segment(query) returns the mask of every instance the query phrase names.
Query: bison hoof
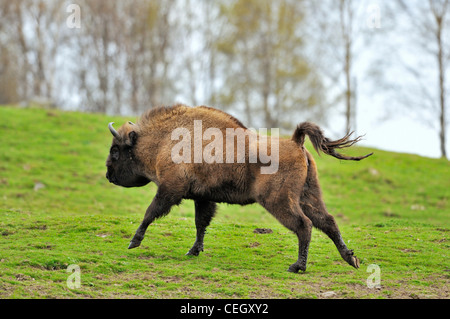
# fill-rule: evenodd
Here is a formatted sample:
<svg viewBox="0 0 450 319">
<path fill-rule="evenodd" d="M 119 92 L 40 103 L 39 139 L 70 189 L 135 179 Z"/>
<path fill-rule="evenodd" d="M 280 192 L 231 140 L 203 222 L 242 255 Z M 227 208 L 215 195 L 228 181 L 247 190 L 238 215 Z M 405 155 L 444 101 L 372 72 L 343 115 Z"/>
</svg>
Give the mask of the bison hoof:
<svg viewBox="0 0 450 319">
<path fill-rule="evenodd" d="M 291 265 L 288 270 L 290 272 L 297 273 L 301 270 L 303 272 L 307 271 L 306 270 L 306 266 L 303 266 L 295 263 Z"/>
<path fill-rule="evenodd" d="M 204 250 L 202 249 L 191 249 L 185 254 L 188 256 L 199 256 L 200 252 Z"/>
<path fill-rule="evenodd" d="M 360 267 L 360 263 L 359 259 L 355 256 L 352 256 L 350 261 L 349 262 L 350 265 L 357 269 Z"/>
<path fill-rule="evenodd" d="M 199 251 L 192 251 L 190 250 L 184 255 L 189 256 L 199 256 Z"/>
<path fill-rule="evenodd" d="M 348 250 L 345 255 L 343 255 L 345 261 L 346 259 L 347 263 L 357 269 L 360 267 L 360 260 L 355 256 L 354 255 L 353 250 Z"/>
<path fill-rule="evenodd" d="M 128 247 L 128 249 L 132 249 L 137 247 L 140 246 L 141 242 L 131 241 Z"/>
</svg>

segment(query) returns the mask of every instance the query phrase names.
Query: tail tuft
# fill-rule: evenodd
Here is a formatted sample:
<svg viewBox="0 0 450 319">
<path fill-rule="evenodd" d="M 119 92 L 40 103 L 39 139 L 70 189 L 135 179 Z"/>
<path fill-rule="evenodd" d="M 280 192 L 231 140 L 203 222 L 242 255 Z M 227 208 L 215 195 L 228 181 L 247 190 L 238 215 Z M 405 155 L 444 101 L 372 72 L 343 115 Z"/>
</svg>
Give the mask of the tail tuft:
<svg viewBox="0 0 450 319">
<path fill-rule="evenodd" d="M 354 139 L 349 139 L 353 132 L 347 133 L 343 138 L 333 141 L 325 137 L 320 127 L 315 124 L 309 122 L 305 122 L 298 125 L 291 139 L 296 142 L 299 146 L 303 146 L 305 139 L 305 135 L 308 135 L 316 152 L 320 155 L 320 151 L 326 154 L 342 160 L 348 160 L 359 161 L 373 155 L 373 153 L 358 157 L 354 157 L 346 156 L 336 152 L 336 149 L 340 149 L 349 147 L 360 141 L 362 137 L 360 135 Z"/>
</svg>

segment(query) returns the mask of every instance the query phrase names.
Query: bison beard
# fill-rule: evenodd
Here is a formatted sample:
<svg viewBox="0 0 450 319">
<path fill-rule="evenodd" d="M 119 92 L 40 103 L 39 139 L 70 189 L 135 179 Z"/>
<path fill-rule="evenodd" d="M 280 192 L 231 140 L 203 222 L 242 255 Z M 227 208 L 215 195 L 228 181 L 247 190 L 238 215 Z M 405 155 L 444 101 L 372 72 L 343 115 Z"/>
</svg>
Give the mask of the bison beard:
<svg viewBox="0 0 450 319">
<path fill-rule="evenodd" d="M 148 226 L 156 219 L 168 214 L 172 206 L 180 204 L 183 199 L 192 199 L 195 203 L 195 223 L 197 231 L 195 243 L 187 254 L 197 256 L 202 251 L 205 232 L 216 211 L 216 202 L 245 205 L 258 202 L 282 224 L 297 235 L 299 244 L 298 260 L 287 269 L 292 272 L 305 271 L 312 227 L 320 229 L 333 241 L 343 259 L 354 268 L 359 268 L 359 260 L 347 247 L 342 238 L 335 220 L 327 211 L 323 201 L 315 162 L 312 156 L 304 147 L 305 136 L 308 135 L 315 150 L 343 160 L 359 161 L 373 154 L 357 157 L 351 157 L 340 154 L 336 150 L 351 146 L 360 140 L 360 136 L 352 140 L 349 134 L 335 141 L 328 139 L 317 125 L 306 122 L 297 127 L 291 139 L 279 139 L 278 171 L 269 175 L 261 174 L 260 168 L 266 164 L 259 162 L 255 163 L 248 161 L 250 144 L 245 146 L 246 163 L 174 163 L 171 158 L 171 150 L 176 142 L 171 140 L 171 133 L 179 127 L 187 128 L 192 135 L 194 121 L 202 120 L 204 130 L 211 128 L 219 128 L 225 134 L 227 128 L 248 130 L 239 120 L 219 110 L 203 106 L 191 108 L 183 105 L 155 108 L 143 114 L 137 124 L 127 122 L 116 131 L 110 122 L 109 129 L 113 137 L 110 153 L 106 162 L 108 179 L 116 185 L 128 187 L 140 187 L 153 180 L 159 188 L 146 212 L 143 220 L 130 243 L 129 249 L 137 247 L 141 244 Z"/>
</svg>

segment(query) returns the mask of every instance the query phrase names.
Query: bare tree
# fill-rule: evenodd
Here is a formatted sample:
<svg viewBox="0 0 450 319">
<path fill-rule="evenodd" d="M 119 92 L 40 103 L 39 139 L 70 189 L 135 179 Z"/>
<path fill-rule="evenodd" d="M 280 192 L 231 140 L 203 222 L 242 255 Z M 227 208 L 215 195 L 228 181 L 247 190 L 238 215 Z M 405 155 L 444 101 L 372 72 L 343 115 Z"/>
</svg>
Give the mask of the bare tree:
<svg viewBox="0 0 450 319">
<path fill-rule="evenodd" d="M 329 109 L 343 104 L 343 112 L 345 120 L 345 132 L 355 130 L 356 124 L 357 100 L 357 84 L 356 79 L 361 72 L 355 68 L 359 56 L 366 47 L 362 45 L 366 40 L 365 33 L 367 29 L 365 11 L 367 3 L 363 1 L 344 0 L 312 1 L 307 1 L 309 14 L 307 18 L 310 32 L 308 37 L 314 50 L 312 60 L 327 84 L 328 95 L 330 98 Z"/>
<path fill-rule="evenodd" d="M 345 111 L 346 123 L 346 130 L 348 133 L 351 129 L 351 125 L 352 115 L 355 111 L 352 105 L 352 98 L 353 90 L 351 78 L 352 76 L 353 52 L 353 37 L 354 19 L 355 11 L 351 0 L 339 0 L 339 11 L 340 19 L 339 17 L 341 35 L 343 42 L 344 55 L 343 62 L 344 66 L 343 68 L 345 75 L 345 103 L 346 107 Z"/>
<path fill-rule="evenodd" d="M 320 102 L 321 96 L 321 83 L 317 75 L 310 66 L 303 53 L 304 40 L 302 31 L 303 26 L 303 9 L 302 2 L 285 0 L 277 2 L 269 1 L 248 1 L 238 0 L 222 7 L 222 13 L 228 21 L 228 31 L 219 39 L 218 47 L 222 54 L 228 58 L 223 65 L 224 69 L 226 91 L 222 100 L 233 105 L 237 109 L 242 109 L 247 116 L 247 123 L 255 125 L 258 121 L 267 127 L 276 127 L 290 129 L 295 122 L 292 118 L 300 114 L 318 120 L 323 113 Z M 262 115 L 261 121 L 256 117 L 257 112 Z"/>
<path fill-rule="evenodd" d="M 280 2 L 251 0 L 247 2 L 242 0 L 213 2 L 209 1 L 173 0 L 164 1 L 146 0 L 113 1 L 103 0 L 80 0 L 76 2 L 81 9 L 81 29 L 72 28 L 66 23 L 69 1 L 31 0 L 0 1 L 0 11 L 2 15 L 0 41 L 0 61 L 8 61 L 0 66 L 0 97 L 6 101 L 28 99 L 36 95 L 51 98 L 63 108 L 75 108 L 86 111 L 117 113 L 137 113 L 152 106 L 187 100 L 192 104 L 210 104 L 236 112 L 245 111 L 248 124 L 263 124 L 267 127 L 289 128 L 297 121 L 292 118 L 301 113 L 303 118 L 317 119 L 326 116 L 321 107 L 322 82 L 302 53 L 305 46 L 303 35 L 304 21 L 303 1 L 285 0 Z M 6 99 L 6 92 L 13 92 Z"/>
<path fill-rule="evenodd" d="M 131 0 L 122 2 L 99 0 L 86 0 L 80 5 L 83 9 L 83 27 L 81 33 L 76 35 L 75 44 L 79 64 L 75 71 L 77 75 L 78 91 L 87 110 L 114 113 L 138 113 L 150 107 L 171 102 L 174 85 L 169 79 L 169 71 L 171 51 L 174 36 L 170 19 L 173 9 L 174 1 Z"/>
<path fill-rule="evenodd" d="M 446 72 L 446 62 L 444 50 L 444 31 L 448 38 L 450 35 L 446 33 L 450 30 L 445 30 L 445 21 L 450 12 L 449 0 L 439 1 L 429 0 L 429 5 L 434 18 L 434 22 L 435 26 L 434 31 L 434 40 L 436 43 L 438 48 L 436 57 L 437 59 L 439 83 L 439 104 L 440 108 L 439 121 L 440 130 L 439 135 L 440 140 L 441 156 L 447 158 L 446 147 L 446 121 L 445 117 L 446 109 L 446 80 L 445 76 Z"/>
<path fill-rule="evenodd" d="M 178 10 L 176 17 L 180 24 L 176 26 L 177 30 L 178 40 L 176 44 L 176 51 L 179 58 L 178 61 L 173 61 L 177 64 L 176 68 L 181 70 L 180 75 L 182 80 L 178 83 L 180 95 L 190 102 L 187 103 L 194 105 L 202 104 L 213 105 L 220 107 L 222 105 L 216 105 L 219 100 L 216 94 L 220 94 L 217 84 L 221 75 L 217 73 L 218 65 L 222 62 L 217 49 L 217 42 L 223 33 L 226 21 L 220 14 L 220 9 L 221 1 L 197 0 L 183 0 L 178 3 Z"/>
<path fill-rule="evenodd" d="M 20 81 L 19 76 L 20 72 L 18 72 L 19 66 L 19 60 L 14 58 L 17 54 L 17 46 L 12 44 L 11 33 L 13 21 L 11 12 L 14 9 L 11 1 L 4 0 L 0 0 L 0 16 L 2 17 L 0 20 L 0 103 L 3 104 L 17 102 L 19 93 L 19 85 Z"/>
<path fill-rule="evenodd" d="M 394 94 L 399 103 L 408 107 L 417 118 L 431 127 L 437 129 L 438 133 L 441 157 L 447 158 L 446 145 L 446 128 L 447 99 L 449 90 L 446 76 L 449 71 L 450 41 L 450 0 L 409 1 L 397 0 L 390 9 L 396 12 L 397 18 L 405 17 L 406 25 L 396 30 L 397 39 L 396 48 L 391 46 L 393 61 L 387 65 L 393 70 L 396 66 L 400 66 L 401 71 L 408 75 L 406 80 L 399 82 L 397 78 L 384 81 L 394 90 Z M 401 40 L 397 37 L 402 34 Z"/>
<path fill-rule="evenodd" d="M 8 1 L 0 1 L 0 7 L 2 19 L 1 28 L 5 31 L 2 35 L 2 55 L 7 66 L 9 80 L 4 84 L 10 87 L 10 92 L 14 92 L 14 102 L 30 100 L 37 97 L 55 101 L 58 95 L 54 88 L 56 84 L 55 76 L 58 66 L 55 57 L 62 46 L 63 39 L 61 34 L 63 19 L 62 13 L 63 1 L 34 0 L 30 1 L 19 0 L 14 2 Z M 15 86 L 15 90 L 12 90 L 12 83 L 21 83 Z"/>
</svg>

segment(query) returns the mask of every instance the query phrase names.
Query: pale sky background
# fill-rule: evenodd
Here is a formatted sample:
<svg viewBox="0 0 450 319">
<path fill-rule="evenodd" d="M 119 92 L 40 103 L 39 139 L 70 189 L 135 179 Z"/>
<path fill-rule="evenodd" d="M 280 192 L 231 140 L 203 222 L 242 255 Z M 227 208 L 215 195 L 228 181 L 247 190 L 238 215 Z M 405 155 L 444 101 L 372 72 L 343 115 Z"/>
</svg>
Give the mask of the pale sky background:
<svg viewBox="0 0 450 319">
<path fill-rule="evenodd" d="M 419 46 L 411 45 L 415 38 L 410 36 L 409 21 L 401 12 L 396 13 L 389 19 L 385 16 L 383 1 L 379 0 L 361 0 L 361 14 L 356 23 L 358 29 L 371 32 L 376 39 L 371 44 L 367 44 L 356 37 L 357 54 L 353 72 L 358 81 L 357 89 L 356 134 L 365 135 L 359 145 L 367 146 L 389 151 L 414 154 L 434 158 L 440 158 L 439 127 L 433 128 L 420 118 L 420 114 L 427 115 L 428 124 L 431 119 L 436 126 L 438 122 L 438 114 L 429 112 L 429 103 L 417 92 L 417 79 L 406 72 L 404 68 L 406 64 L 420 72 L 420 80 L 427 85 L 428 93 L 438 100 L 437 63 L 434 56 L 430 55 Z M 382 75 L 392 83 L 401 85 L 406 83 L 407 90 L 399 91 L 378 87 L 376 78 L 372 78 L 369 69 L 379 69 Z M 330 115 L 329 121 L 338 128 L 324 127 L 325 132 L 333 132 L 331 137 L 336 138 L 342 136 L 345 125 L 344 114 Z M 446 78 L 447 82 L 446 111 L 446 121 L 450 124 L 450 113 L 448 109 L 450 100 L 450 71 L 447 66 Z M 413 98 L 423 110 L 410 106 L 405 102 L 403 106 L 398 103 L 401 97 L 407 95 L 414 96 Z M 380 8 L 377 28 L 366 29 L 372 22 L 373 4 Z M 447 124 L 446 152 L 450 154 L 450 128 Z M 388 61 L 387 68 L 377 64 L 384 64 L 383 60 Z M 429 42 L 432 48 L 434 42 Z M 338 107 L 343 110 L 343 105 Z"/>
<path fill-rule="evenodd" d="M 365 135 L 359 145 L 390 151 L 415 154 L 435 158 L 440 158 L 440 149 L 438 133 L 438 128 L 433 129 L 416 119 L 407 115 L 408 108 L 393 112 L 388 108 L 399 107 L 392 103 L 387 96 L 393 93 L 380 90 L 373 90 L 374 83 L 369 81 L 370 76 L 367 71 L 368 65 L 374 61 L 366 56 L 354 68 L 355 74 L 358 78 L 357 99 L 357 121 L 356 134 Z M 328 126 L 322 126 L 327 136 L 331 138 L 337 138 L 343 136 L 345 124 L 344 114 L 340 113 L 343 109 L 342 102 L 335 114 L 331 114 L 328 119 Z M 382 35 L 378 47 L 369 49 L 375 54 L 382 57 L 391 58 L 389 48 L 384 48 L 386 43 L 395 43 L 402 42 L 401 38 L 392 38 L 393 34 L 388 34 L 389 39 Z M 360 27 L 367 28 L 367 18 L 371 16 L 371 12 L 366 10 L 370 5 L 377 4 L 377 0 L 370 1 L 366 0 L 365 4 L 361 7 L 363 11 L 359 22 Z M 421 52 L 410 52 L 408 47 L 405 58 L 424 60 Z M 437 85 L 435 74 L 427 73 L 431 89 Z M 408 81 L 408 75 L 398 73 L 393 80 Z M 447 133 L 447 140 L 446 151 L 450 154 L 450 134 Z M 243 121 L 242 115 L 233 110 L 227 111 Z M 386 28 L 386 21 L 381 11 L 381 28 Z M 190 105 L 190 100 L 183 99 L 178 100 L 175 96 L 173 102 L 183 102 Z M 402 24 L 400 20 L 394 19 L 393 25 Z M 293 121 L 299 123 L 305 120 L 300 118 Z M 447 106 L 449 108 L 450 96 L 447 96 Z M 382 72 L 394 72 L 391 68 Z M 437 124 L 437 113 L 434 117 Z M 385 49 L 389 53 L 381 52 Z M 410 110 L 415 113 L 418 110 Z M 449 125 L 446 131 L 450 131 Z M 446 80 L 450 82 L 450 77 Z M 73 95 L 72 99 L 77 99 Z"/>
<path fill-rule="evenodd" d="M 379 118 L 383 116 L 383 112 L 384 106 L 380 105 L 366 97 L 361 96 L 359 104 L 358 127 L 358 134 L 366 134 L 363 140 L 358 144 L 395 152 L 416 154 L 427 157 L 440 158 L 440 149 L 437 129 L 433 130 L 423 124 L 408 118 L 398 115 L 390 119 L 380 121 Z M 447 138 L 447 153 L 450 149 L 450 143 Z"/>
</svg>

